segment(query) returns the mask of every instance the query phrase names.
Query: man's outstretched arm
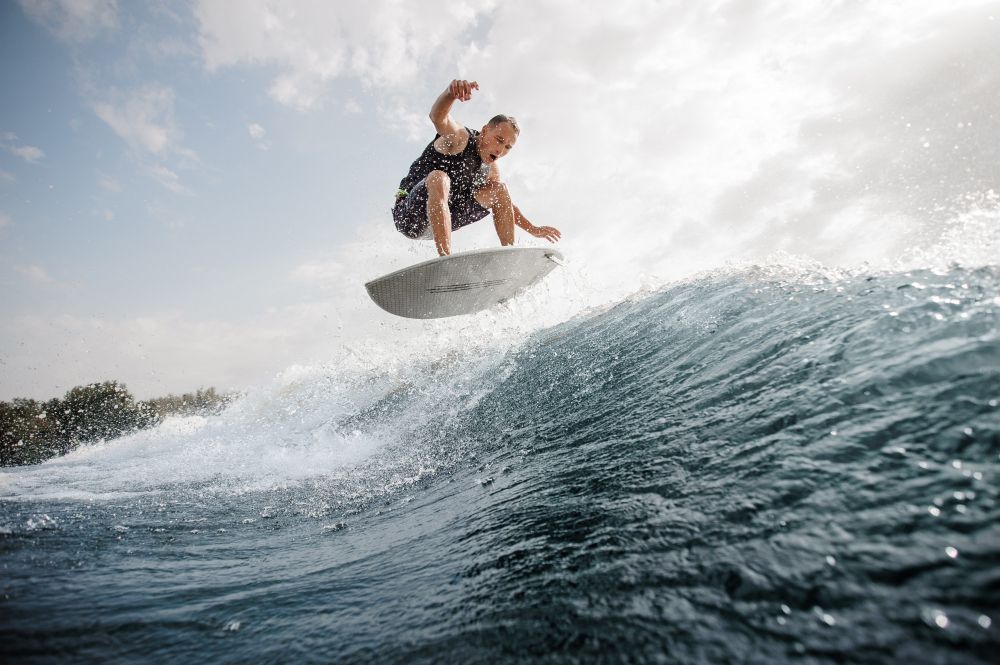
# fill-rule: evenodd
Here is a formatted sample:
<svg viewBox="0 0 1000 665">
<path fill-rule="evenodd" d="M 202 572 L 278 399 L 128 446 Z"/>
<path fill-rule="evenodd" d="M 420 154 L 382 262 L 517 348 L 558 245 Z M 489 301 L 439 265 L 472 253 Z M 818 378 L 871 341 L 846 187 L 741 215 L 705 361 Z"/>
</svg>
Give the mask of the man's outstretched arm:
<svg viewBox="0 0 1000 665">
<path fill-rule="evenodd" d="M 535 237 L 544 238 L 554 243 L 561 239 L 561 233 L 558 229 L 548 226 L 537 226 L 533 225 L 513 202 L 511 202 L 514 218 L 514 224 Z M 499 169 L 496 163 L 491 164 L 487 182 L 502 188 L 506 191 L 506 185 L 502 182 Z"/>
<path fill-rule="evenodd" d="M 533 236 L 546 239 L 553 243 L 558 241 L 561 237 L 561 233 L 558 229 L 548 226 L 535 226 L 524 216 L 516 205 L 513 206 L 515 224 Z"/>
</svg>

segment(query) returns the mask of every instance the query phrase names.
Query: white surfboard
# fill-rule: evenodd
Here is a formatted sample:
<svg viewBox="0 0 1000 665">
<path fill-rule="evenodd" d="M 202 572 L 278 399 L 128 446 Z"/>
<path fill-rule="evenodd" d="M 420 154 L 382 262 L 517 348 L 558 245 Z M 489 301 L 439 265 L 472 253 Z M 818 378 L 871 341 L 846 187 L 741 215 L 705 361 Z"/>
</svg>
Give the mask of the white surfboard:
<svg viewBox="0 0 1000 665">
<path fill-rule="evenodd" d="M 558 265 L 563 265 L 564 261 L 561 253 L 554 249 L 503 247 L 464 252 L 436 258 L 380 277 L 364 284 L 373 301 L 386 311 L 401 317 L 424 319 L 445 317 L 468 314 L 490 307 L 508 300 L 540 280 Z"/>
</svg>

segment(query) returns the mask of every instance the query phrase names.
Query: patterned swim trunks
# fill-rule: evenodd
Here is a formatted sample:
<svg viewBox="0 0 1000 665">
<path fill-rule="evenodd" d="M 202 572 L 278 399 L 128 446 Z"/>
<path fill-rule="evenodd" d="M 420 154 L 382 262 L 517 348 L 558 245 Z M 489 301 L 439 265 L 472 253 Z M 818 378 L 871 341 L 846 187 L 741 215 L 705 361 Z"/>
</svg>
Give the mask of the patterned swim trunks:
<svg viewBox="0 0 1000 665">
<path fill-rule="evenodd" d="M 430 237 L 430 228 L 427 212 L 428 191 L 426 185 L 426 180 L 421 180 L 407 193 L 399 191 L 392 213 L 396 228 L 401 233 L 410 238 Z M 471 192 L 452 191 L 449 200 L 449 208 L 451 215 L 451 227 L 453 231 L 485 218 L 490 211 L 478 203 Z"/>
</svg>

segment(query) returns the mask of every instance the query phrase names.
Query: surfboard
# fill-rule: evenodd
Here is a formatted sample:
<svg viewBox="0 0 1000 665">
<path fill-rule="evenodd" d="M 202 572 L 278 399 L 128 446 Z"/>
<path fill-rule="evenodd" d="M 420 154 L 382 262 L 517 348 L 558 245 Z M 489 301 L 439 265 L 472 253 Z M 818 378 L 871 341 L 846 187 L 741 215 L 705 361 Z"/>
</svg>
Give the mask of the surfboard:
<svg viewBox="0 0 1000 665">
<path fill-rule="evenodd" d="M 564 264 L 564 257 L 558 250 L 546 248 L 503 247 L 463 252 L 433 259 L 391 273 L 367 282 L 365 286 L 372 300 L 385 311 L 401 317 L 421 319 L 441 318 L 473 313 L 509 300 L 536 283 L 556 267 Z"/>
</svg>

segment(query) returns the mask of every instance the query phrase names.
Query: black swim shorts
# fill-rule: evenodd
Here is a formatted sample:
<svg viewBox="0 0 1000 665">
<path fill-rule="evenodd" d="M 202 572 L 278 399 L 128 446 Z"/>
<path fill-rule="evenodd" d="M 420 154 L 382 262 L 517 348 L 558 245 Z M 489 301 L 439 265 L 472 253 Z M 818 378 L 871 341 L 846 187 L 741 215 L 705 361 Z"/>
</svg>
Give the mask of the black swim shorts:
<svg viewBox="0 0 1000 665">
<path fill-rule="evenodd" d="M 427 212 L 428 191 L 425 180 L 421 180 L 404 196 L 398 197 L 392 211 L 395 224 L 398 231 L 410 238 L 419 238 L 428 231 L 429 223 Z M 451 227 L 453 231 L 483 219 L 491 212 L 478 203 L 471 192 L 452 191 L 449 198 L 449 208 L 451 215 Z"/>
</svg>

